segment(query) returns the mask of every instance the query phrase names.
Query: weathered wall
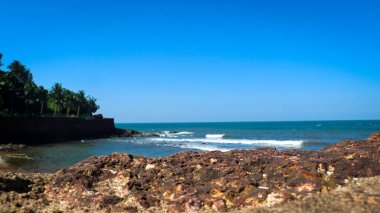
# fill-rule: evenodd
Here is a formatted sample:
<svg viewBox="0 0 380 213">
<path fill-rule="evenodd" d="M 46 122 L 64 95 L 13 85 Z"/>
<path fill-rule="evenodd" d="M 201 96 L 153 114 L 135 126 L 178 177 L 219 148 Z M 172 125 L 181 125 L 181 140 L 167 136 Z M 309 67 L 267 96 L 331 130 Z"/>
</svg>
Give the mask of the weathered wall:
<svg viewBox="0 0 380 213">
<path fill-rule="evenodd" d="M 46 118 L 40 117 L 42 118 L 0 118 L 0 143 L 14 143 L 35 144 L 77 139 L 97 138 L 109 136 L 115 131 L 114 119 L 97 119 L 91 120 L 72 118 L 56 118 L 52 117 Z"/>
</svg>

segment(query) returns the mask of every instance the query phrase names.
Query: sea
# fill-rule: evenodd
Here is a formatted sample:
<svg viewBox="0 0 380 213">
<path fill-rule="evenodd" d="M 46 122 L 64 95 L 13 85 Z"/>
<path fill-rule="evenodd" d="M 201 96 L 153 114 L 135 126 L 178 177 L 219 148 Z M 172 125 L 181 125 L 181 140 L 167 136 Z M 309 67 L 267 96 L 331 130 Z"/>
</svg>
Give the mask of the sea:
<svg viewBox="0 0 380 213">
<path fill-rule="evenodd" d="M 191 123 L 117 123 L 116 128 L 133 129 L 148 134 L 154 134 L 159 137 L 127 138 L 114 138 L 91 140 L 82 140 L 29 147 L 16 152 L 0 153 L 2 164 L 7 164 L 12 171 L 33 172 L 54 172 L 60 169 L 68 167 L 91 156 L 98 156 L 110 154 L 114 152 L 121 152 L 148 157 L 159 157 L 171 155 L 183 151 L 194 151 L 198 152 L 211 151 L 220 151 L 224 152 L 239 149 L 251 149 L 265 147 L 272 147 L 278 149 L 320 150 L 343 140 L 359 140 L 367 138 L 373 133 L 380 131 L 380 120 L 357 120 L 353 121 L 312 121 L 270 122 L 213 122 Z"/>
</svg>

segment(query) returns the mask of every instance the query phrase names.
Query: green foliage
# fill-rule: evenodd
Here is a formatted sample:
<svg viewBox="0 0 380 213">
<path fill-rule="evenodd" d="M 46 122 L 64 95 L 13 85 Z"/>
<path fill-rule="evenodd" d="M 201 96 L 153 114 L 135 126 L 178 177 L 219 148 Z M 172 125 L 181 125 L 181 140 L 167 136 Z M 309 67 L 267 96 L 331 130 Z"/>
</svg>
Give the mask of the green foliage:
<svg viewBox="0 0 380 213">
<path fill-rule="evenodd" d="M 58 83 L 56 83 L 51 90 L 48 96 L 48 108 L 52 111 L 54 112 L 54 116 L 55 116 L 57 112 L 61 112 L 63 107 L 64 101 L 63 97 L 64 97 L 62 85 Z"/>
<path fill-rule="evenodd" d="M 24 82 L 29 82 L 33 81 L 33 79 L 32 74 L 31 74 L 29 69 L 28 69 L 22 64 L 19 61 L 15 60 L 15 61 L 11 63 L 8 67 L 10 73 L 14 75 L 19 81 Z"/>
<path fill-rule="evenodd" d="M 12 116 L 17 115 L 52 116 L 64 116 L 90 117 L 99 107 L 96 103 L 96 99 L 85 95 L 85 92 L 81 90 L 77 93 L 62 87 L 62 85 L 58 83 L 55 84 L 50 91 L 41 86 L 39 86 L 34 83 L 32 73 L 22 64 L 18 61 L 13 61 L 8 67 L 8 71 L 3 71 L 0 69 L 0 115 L 7 115 Z M 0 54 L 0 68 L 2 65 L 2 54 Z"/>
</svg>

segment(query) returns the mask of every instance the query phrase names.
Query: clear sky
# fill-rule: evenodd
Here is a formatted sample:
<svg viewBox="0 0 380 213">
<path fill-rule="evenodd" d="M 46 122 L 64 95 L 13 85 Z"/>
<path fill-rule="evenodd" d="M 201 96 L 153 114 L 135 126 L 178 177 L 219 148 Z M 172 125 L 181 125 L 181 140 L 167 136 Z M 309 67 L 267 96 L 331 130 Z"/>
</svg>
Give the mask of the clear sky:
<svg viewBox="0 0 380 213">
<path fill-rule="evenodd" d="M 0 0 L 0 50 L 4 55 L 4 63 L 8 64 L 16 58 L 31 68 L 36 83 L 49 88 L 56 82 L 62 83 L 64 87 L 74 90 L 82 89 L 96 97 L 101 107 L 99 111 L 107 117 L 115 117 L 117 122 L 163 122 L 289 120 L 360 119 L 380 119 L 380 1 L 320 0 L 309 1 L 303 0 L 264 1 L 246 0 L 215 1 L 197 0 L 156 1 L 88 0 Z"/>
</svg>

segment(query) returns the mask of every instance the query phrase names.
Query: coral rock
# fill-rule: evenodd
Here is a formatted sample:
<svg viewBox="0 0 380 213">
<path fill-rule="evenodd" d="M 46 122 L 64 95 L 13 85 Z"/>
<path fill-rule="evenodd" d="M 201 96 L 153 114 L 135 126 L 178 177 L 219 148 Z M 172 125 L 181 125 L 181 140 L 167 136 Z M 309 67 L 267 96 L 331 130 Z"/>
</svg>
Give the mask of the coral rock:
<svg viewBox="0 0 380 213">
<path fill-rule="evenodd" d="M 92 157 L 69 168 L 57 172 L 52 180 L 46 185 L 45 194 L 48 199 L 67 204 L 71 208 L 92 208 L 96 202 L 95 210 L 118 209 L 131 209 L 141 211 L 179 211 L 196 212 L 204 210 L 223 211 L 250 207 L 271 206 L 308 196 L 316 192 L 326 192 L 344 184 L 347 179 L 380 175 L 380 144 L 380 140 L 364 140 L 360 141 L 343 141 L 320 151 L 282 150 L 267 148 L 221 152 L 217 151 L 200 153 L 196 152 L 181 152 L 171 156 L 158 158 L 147 158 L 120 153 L 99 157 Z"/>
</svg>

